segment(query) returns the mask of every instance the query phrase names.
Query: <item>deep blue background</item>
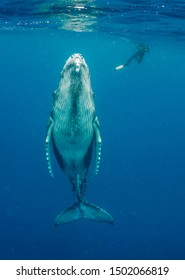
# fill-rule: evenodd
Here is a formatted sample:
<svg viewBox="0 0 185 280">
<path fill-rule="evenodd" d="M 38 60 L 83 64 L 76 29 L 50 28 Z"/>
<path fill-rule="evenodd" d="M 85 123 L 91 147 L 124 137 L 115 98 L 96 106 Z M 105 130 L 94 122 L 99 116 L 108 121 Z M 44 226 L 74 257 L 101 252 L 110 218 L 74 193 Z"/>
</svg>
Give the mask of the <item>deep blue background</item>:
<svg viewBox="0 0 185 280">
<path fill-rule="evenodd" d="M 140 65 L 134 61 L 126 68 L 120 71 L 115 70 L 116 66 L 123 63 L 134 53 L 137 42 L 132 42 L 108 35 L 93 33 L 78 33 L 59 31 L 36 31 L 5 32 L 0 35 L 0 115 L 1 122 L 0 131 L 0 186 L 0 259 L 185 259 L 185 99 L 184 71 L 185 59 L 184 49 L 176 44 L 156 40 L 148 42 L 151 50 Z M 61 171 L 53 158 L 54 179 L 50 178 L 47 168 L 44 143 L 48 118 L 52 103 L 52 93 L 57 88 L 60 72 L 67 58 L 75 52 L 81 52 L 90 68 L 92 85 L 96 98 L 96 109 L 100 120 L 103 143 L 101 167 L 98 176 L 93 178 L 90 171 L 87 195 L 89 201 L 107 210 L 114 217 L 114 226 L 82 220 L 57 228 L 53 226 L 55 216 L 72 202 L 74 198 L 67 179 Z"/>
</svg>

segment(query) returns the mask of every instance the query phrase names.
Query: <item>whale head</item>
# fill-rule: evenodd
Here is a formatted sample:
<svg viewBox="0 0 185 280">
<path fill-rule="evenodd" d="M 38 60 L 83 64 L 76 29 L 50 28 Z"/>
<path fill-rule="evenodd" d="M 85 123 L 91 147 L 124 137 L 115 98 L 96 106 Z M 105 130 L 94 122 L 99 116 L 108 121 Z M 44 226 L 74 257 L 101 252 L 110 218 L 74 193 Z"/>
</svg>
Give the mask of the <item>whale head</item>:
<svg viewBox="0 0 185 280">
<path fill-rule="evenodd" d="M 59 85 L 60 89 L 60 90 L 63 94 L 65 93 L 69 93 L 73 95 L 74 97 L 74 93 L 77 93 L 81 95 L 85 93 L 87 95 L 88 93 L 92 94 L 91 84 L 90 79 L 90 74 L 88 66 L 85 61 L 85 60 L 81 54 L 77 53 L 72 55 L 71 55 L 66 62 L 61 73 L 61 77 Z"/>
<path fill-rule="evenodd" d="M 74 75 L 72 76 L 78 75 L 78 76 L 86 74 L 90 75 L 89 74 L 89 70 L 84 58 L 83 57 L 82 55 L 77 53 L 78 54 L 74 54 L 69 57 L 64 66 L 61 74 L 63 74 L 67 72 L 70 74 Z"/>
</svg>

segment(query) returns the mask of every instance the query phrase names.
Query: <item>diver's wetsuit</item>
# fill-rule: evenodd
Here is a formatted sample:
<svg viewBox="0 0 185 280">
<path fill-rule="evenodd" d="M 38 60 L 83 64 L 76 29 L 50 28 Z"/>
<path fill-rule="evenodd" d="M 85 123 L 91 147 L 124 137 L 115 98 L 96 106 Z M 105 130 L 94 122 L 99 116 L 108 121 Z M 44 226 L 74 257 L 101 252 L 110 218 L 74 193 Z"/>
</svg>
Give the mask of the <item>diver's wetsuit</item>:
<svg viewBox="0 0 185 280">
<path fill-rule="evenodd" d="M 145 53 L 148 52 L 149 52 L 149 47 L 144 45 L 145 44 L 141 44 L 137 46 L 138 51 L 128 59 L 126 63 L 125 62 L 124 66 L 128 66 L 133 59 L 136 59 L 138 63 L 142 63 L 141 62 L 143 58 Z"/>
</svg>

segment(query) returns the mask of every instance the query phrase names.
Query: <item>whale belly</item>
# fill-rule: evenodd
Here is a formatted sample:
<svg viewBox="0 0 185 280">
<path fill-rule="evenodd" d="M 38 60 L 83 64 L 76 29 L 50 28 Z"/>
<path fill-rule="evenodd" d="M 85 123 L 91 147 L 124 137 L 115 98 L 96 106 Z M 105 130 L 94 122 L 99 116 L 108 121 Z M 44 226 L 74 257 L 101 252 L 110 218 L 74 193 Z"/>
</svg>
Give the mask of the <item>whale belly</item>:
<svg viewBox="0 0 185 280">
<path fill-rule="evenodd" d="M 54 118 L 53 137 L 53 143 L 55 147 L 55 155 L 57 152 L 57 159 L 60 165 L 68 176 L 73 177 L 77 174 L 79 174 L 81 178 L 85 176 L 91 160 L 88 160 L 91 156 L 92 141 L 94 136 L 93 119 L 93 112 L 90 110 L 86 110 L 82 107 L 80 111 L 87 113 L 80 113 L 75 115 L 71 114 L 70 109 L 68 112 L 61 110 L 55 110 Z"/>
</svg>

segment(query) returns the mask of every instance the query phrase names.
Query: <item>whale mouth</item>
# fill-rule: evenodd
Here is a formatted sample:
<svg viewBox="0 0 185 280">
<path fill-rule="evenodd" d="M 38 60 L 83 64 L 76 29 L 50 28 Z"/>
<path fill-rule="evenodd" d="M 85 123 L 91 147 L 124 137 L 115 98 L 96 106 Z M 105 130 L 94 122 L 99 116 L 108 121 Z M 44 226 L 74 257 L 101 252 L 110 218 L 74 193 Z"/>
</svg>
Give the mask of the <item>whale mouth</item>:
<svg viewBox="0 0 185 280">
<path fill-rule="evenodd" d="M 82 55 L 78 53 L 71 55 L 69 59 L 68 60 L 72 59 L 75 60 L 80 60 L 84 61 L 84 59 Z"/>
</svg>

